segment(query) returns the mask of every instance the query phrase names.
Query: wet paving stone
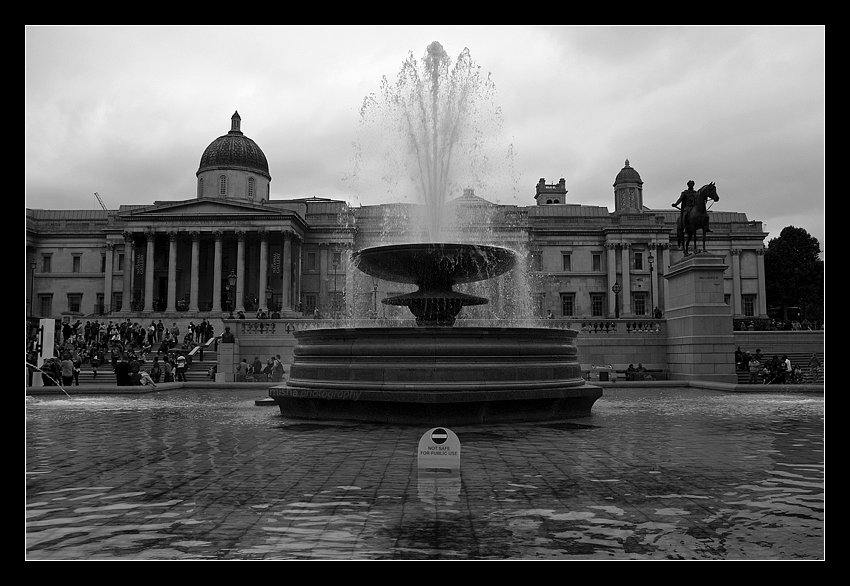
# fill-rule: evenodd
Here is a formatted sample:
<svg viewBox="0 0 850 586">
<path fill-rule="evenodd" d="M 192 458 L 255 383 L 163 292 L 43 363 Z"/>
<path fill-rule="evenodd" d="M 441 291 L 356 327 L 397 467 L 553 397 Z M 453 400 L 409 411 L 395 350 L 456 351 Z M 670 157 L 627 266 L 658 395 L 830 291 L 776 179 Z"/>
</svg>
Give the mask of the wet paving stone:
<svg viewBox="0 0 850 586">
<path fill-rule="evenodd" d="M 284 419 L 277 408 L 256 406 L 257 391 L 175 391 L 139 396 L 85 396 L 29 398 L 26 405 L 26 558 L 32 560 L 263 560 L 267 559 L 478 560 L 646 559 L 651 560 L 816 560 L 824 558 L 824 403 L 822 395 L 767 394 L 737 395 L 698 389 L 607 389 L 588 418 L 553 423 L 452 427 L 461 442 L 461 475 L 426 474 L 417 469 L 417 445 L 426 428 L 348 423 L 315 423 Z"/>
</svg>

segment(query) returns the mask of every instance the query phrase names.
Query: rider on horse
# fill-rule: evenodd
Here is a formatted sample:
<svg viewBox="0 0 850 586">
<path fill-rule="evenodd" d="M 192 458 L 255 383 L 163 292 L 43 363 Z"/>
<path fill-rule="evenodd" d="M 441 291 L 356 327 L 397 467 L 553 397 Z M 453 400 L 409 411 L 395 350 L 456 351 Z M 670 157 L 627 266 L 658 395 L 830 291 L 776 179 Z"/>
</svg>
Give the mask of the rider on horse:
<svg viewBox="0 0 850 586">
<path fill-rule="evenodd" d="M 685 220 L 689 211 L 696 205 L 697 191 L 693 190 L 695 183 L 692 179 L 687 182 L 688 189 L 681 192 L 680 196 L 676 202 L 671 206 L 680 209 L 680 217 L 678 223 L 680 230 L 684 231 L 686 227 L 685 224 Z M 706 231 L 710 232 L 711 230 L 706 227 Z"/>
</svg>

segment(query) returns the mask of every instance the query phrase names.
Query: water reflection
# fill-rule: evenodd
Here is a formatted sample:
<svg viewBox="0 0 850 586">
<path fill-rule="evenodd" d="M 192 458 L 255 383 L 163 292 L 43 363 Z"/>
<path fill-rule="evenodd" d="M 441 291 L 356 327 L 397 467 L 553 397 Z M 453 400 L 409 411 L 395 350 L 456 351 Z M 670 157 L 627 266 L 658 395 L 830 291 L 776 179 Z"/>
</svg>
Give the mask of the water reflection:
<svg viewBox="0 0 850 586">
<path fill-rule="evenodd" d="M 308 424 L 283 419 L 276 408 L 254 406 L 256 391 L 220 392 L 181 391 L 140 396 L 48 398 L 27 401 L 27 558 L 32 559 L 817 559 L 823 558 L 823 396 L 798 395 L 732 395 L 699 390 L 606 390 L 590 418 L 560 423 L 454 428 L 464 446 L 458 482 L 440 487 L 416 473 L 416 446 L 425 429 L 351 424 Z"/>
</svg>

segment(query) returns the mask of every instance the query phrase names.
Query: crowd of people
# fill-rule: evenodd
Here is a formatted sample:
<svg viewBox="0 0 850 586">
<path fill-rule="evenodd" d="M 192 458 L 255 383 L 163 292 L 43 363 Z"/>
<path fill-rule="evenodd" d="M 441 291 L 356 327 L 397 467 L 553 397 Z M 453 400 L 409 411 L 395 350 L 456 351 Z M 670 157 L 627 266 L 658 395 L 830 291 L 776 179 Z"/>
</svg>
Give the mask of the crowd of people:
<svg viewBox="0 0 850 586">
<path fill-rule="evenodd" d="M 748 320 L 742 319 L 735 319 L 733 328 L 737 331 L 786 331 L 815 330 L 823 330 L 824 326 L 823 322 L 805 319 L 801 320 L 752 319 Z"/>
<path fill-rule="evenodd" d="M 199 324 L 189 323 L 186 333 L 181 337 L 181 330 L 175 321 L 169 328 L 161 320 L 153 321 L 147 327 L 127 319 L 123 321 L 88 321 L 84 324 L 78 320 L 74 323 L 66 322 L 55 332 L 53 358 L 46 360 L 41 367 L 42 383 L 46 386 L 62 385 L 66 386 L 79 385 L 79 375 L 83 365 L 89 364 L 95 379 L 106 364 L 114 374 L 118 385 L 124 386 L 185 380 L 185 373 L 190 364 L 189 352 L 197 346 L 204 347 L 205 342 L 215 337 L 213 325 L 205 319 Z M 27 362 L 32 365 L 37 364 L 36 348 L 38 341 L 37 328 L 29 328 L 27 340 Z M 152 353 L 156 354 L 150 366 L 146 365 L 146 356 Z"/>
<path fill-rule="evenodd" d="M 248 363 L 247 359 L 244 359 L 236 365 L 236 382 L 282 382 L 285 372 L 280 355 L 274 355 L 269 358 L 265 364 L 256 355 L 252 363 Z"/>
<path fill-rule="evenodd" d="M 822 366 L 819 358 L 816 353 L 813 353 L 808 363 L 805 375 L 800 365 L 792 363 L 787 354 L 780 356 L 776 353 L 771 357 L 765 357 L 759 347 L 753 354 L 738 347 L 735 352 L 736 369 L 749 372 L 748 384 L 776 384 L 817 382 L 820 375 Z"/>
</svg>

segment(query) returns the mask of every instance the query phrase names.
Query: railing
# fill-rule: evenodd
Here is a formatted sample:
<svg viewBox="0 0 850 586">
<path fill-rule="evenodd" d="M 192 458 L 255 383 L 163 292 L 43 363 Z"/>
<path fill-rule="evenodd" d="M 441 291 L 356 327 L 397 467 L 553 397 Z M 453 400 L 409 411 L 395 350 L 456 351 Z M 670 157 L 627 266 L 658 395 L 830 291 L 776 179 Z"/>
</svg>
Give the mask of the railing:
<svg viewBox="0 0 850 586">
<path fill-rule="evenodd" d="M 472 319 L 458 319 L 455 323 L 455 328 L 470 327 L 541 328 L 554 329 L 569 329 L 590 335 L 623 334 L 663 334 L 665 321 L 661 319 L 635 320 L 626 319 L 574 321 L 567 319 L 533 319 L 490 319 L 486 320 Z M 225 320 L 225 324 L 230 326 L 240 335 L 252 335 L 289 334 L 297 331 L 334 328 L 378 328 L 415 327 L 415 319 L 391 319 L 387 318 L 367 319 L 343 318 L 337 319 L 320 319 L 300 318 L 298 319 L 261 319 Z"/>
</svg>

